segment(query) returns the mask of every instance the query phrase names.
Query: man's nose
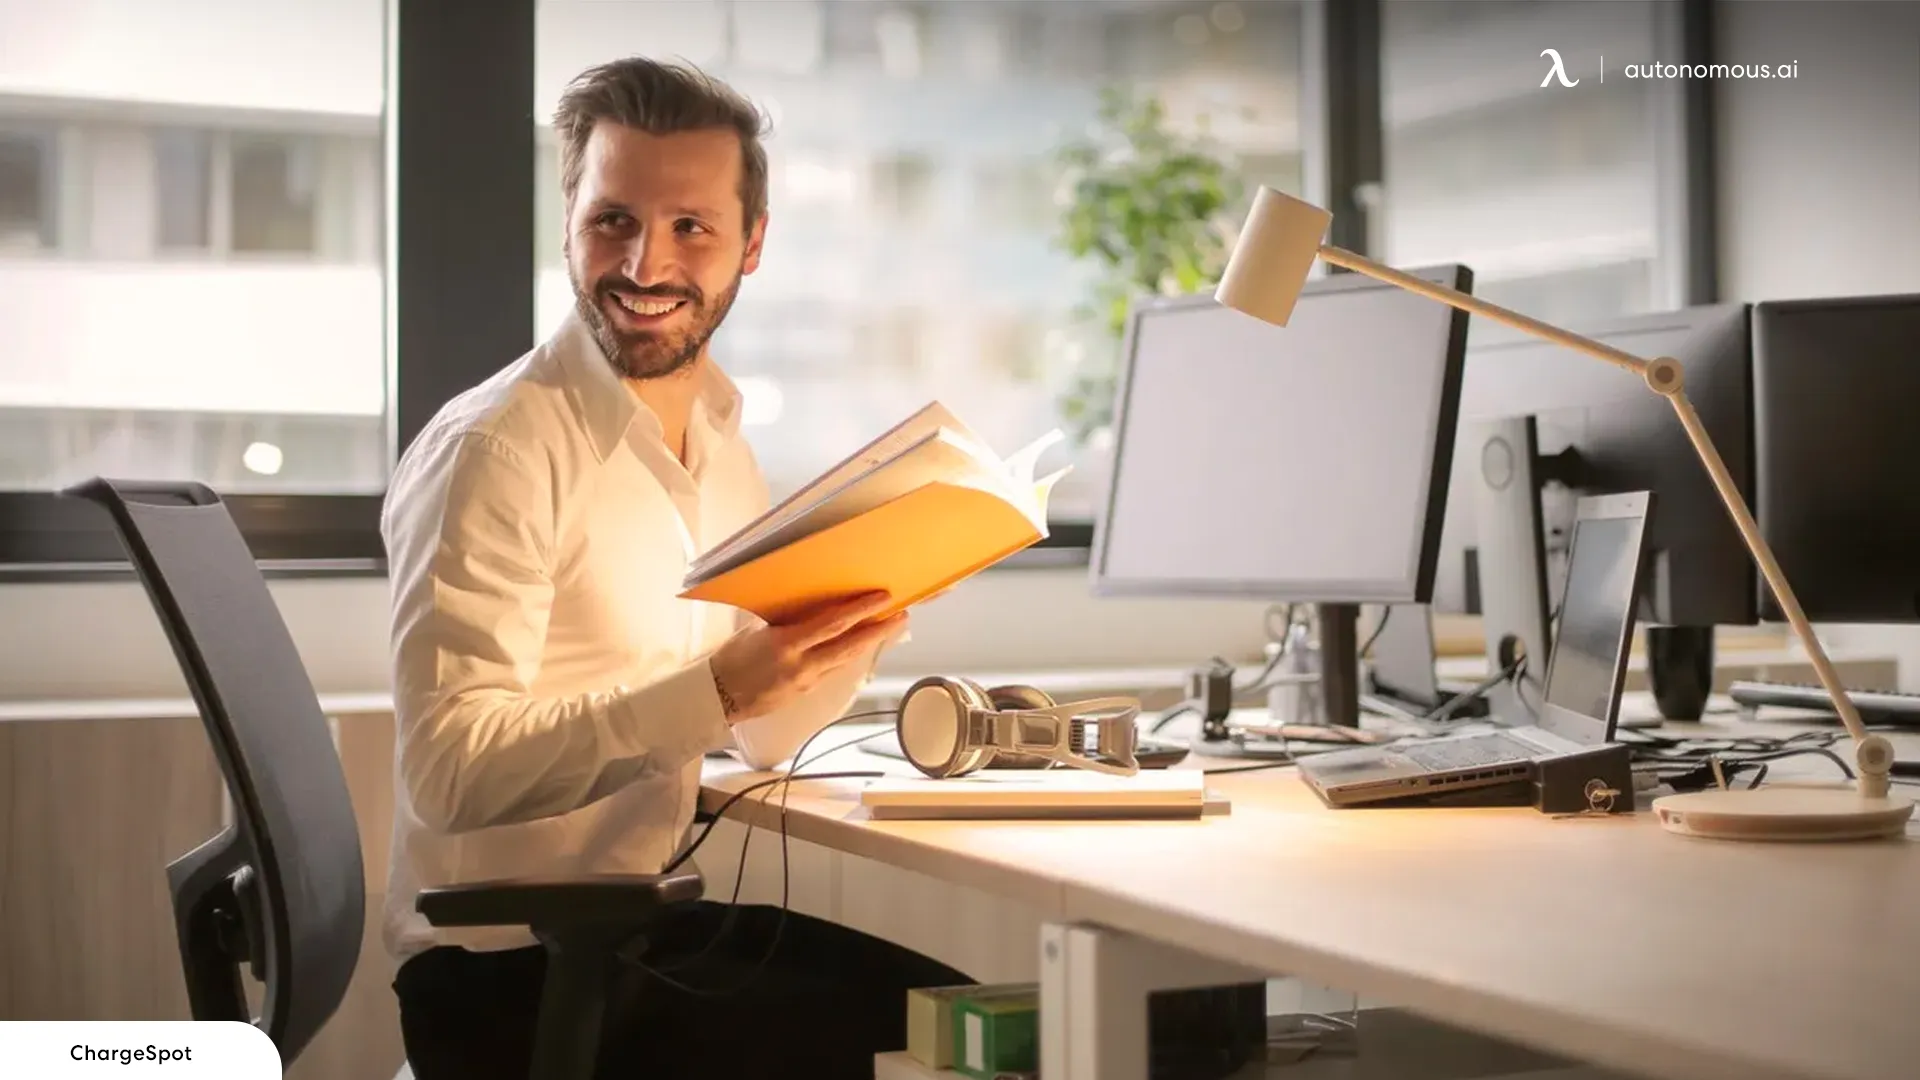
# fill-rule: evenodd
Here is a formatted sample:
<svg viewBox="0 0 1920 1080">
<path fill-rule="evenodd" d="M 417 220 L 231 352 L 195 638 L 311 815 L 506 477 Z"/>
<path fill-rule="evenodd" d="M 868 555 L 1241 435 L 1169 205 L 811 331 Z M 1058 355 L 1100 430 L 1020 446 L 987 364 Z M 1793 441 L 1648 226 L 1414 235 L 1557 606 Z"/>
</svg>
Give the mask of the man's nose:
<svg viewBox="0 0 1920 1080">
<path fill-rule="evenodd" d="M 643 287 L 674 281 L 676 268 L 676 257 L 670 231 L 644 228 L 638 231 L 628 246 L 622 270 L 634 282 Z"/>
</svg>

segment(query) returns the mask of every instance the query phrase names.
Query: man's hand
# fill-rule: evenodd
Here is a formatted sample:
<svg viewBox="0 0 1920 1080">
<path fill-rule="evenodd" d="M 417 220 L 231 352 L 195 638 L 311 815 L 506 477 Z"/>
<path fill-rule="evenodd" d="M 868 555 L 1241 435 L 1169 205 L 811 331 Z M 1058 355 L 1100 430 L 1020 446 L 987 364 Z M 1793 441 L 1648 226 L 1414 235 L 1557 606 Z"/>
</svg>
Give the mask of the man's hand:
<svg viewBox="0 0 1920 1080">
<path fill-rule="evenodd" d="M 826 606 L 793 623 L 760 626 L 741 632 L 720 645 L 709 661 L 731 724 L 773 712 L 808 692 L 826 675 L 864 655 L 906 625 L 905 611 L 873 622 L 873 617 L 888 604 L 889 596 L 878 592 Z"/>
</svg>

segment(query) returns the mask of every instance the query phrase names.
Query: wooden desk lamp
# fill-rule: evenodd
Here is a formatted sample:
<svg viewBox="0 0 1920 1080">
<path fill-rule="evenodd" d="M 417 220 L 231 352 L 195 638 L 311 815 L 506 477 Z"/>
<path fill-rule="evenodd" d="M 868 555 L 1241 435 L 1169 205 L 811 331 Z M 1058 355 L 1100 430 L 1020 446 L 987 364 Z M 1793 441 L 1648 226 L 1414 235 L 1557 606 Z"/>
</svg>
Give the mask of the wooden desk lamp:
<svg viewBox="0 0 1920 1080">
<path fill-rule="evenodd" d="M 1912 801 L 1889 794 L 1894 749 L 1886 737 L 1868 732 L 1685 392 L 1682 366 L 1670 356 L 1647 360 L 1459 292 L 1398 271 L 1322 241 L 1332 217 L 1329 211 L 1262 185 L 1214 295 L 1221 304 L 1274 325 L 1286 326 L 1315 259 L 1385 282 L 1631 371 L 1671 404 L 1767 584 L 1786 615 L 1853 741 L 1858 777 L 1854 787 L 1772 785 L 1750 789 L 1721 789 L 1663 797 L 1652 804 L 1658 821 L 1670 832 L 1721 839 L 1814 841 L 1881 838 L 1901 835 L 1914 809 Z"/>
</svg>

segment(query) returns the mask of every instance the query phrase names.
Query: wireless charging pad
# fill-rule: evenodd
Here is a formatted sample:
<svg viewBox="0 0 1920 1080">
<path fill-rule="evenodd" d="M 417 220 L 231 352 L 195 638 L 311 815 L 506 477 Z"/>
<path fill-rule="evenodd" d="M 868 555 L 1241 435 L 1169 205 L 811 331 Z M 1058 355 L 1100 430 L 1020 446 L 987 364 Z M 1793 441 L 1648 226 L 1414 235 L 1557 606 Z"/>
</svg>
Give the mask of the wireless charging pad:
<svg viewBox="0 0 1920 1080">
<path fill-rule="evenodd" d="M 1915 807 L 1909 800 L 1887 797 L 1870 798 L 1849 787 L 1825 787 L 1772 784 L 1756 789 L 1717 789 L 1656 798 L 1651 808 L 1662 827 L 1673 833 L 1722 840 L 1815 842 L 1892 838 L 1902 836 Z"/>
</svg>

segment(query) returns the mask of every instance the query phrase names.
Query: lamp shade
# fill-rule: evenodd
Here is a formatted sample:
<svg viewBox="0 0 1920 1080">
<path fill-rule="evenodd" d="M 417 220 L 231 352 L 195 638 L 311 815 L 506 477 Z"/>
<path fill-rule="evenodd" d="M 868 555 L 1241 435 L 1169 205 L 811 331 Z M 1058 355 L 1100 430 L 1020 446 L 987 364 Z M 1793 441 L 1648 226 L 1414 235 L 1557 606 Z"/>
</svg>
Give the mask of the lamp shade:
<svg viewBox="0 0 1920 1080">
<path fill-rule="evenodd" d="M 1330 212 L 1266 186 L 1260 186 L 1214 296 L 1223 305 L 1279 326 L 1285 326 L 1305 285 L 1331 221 Z"/>
</svg>

